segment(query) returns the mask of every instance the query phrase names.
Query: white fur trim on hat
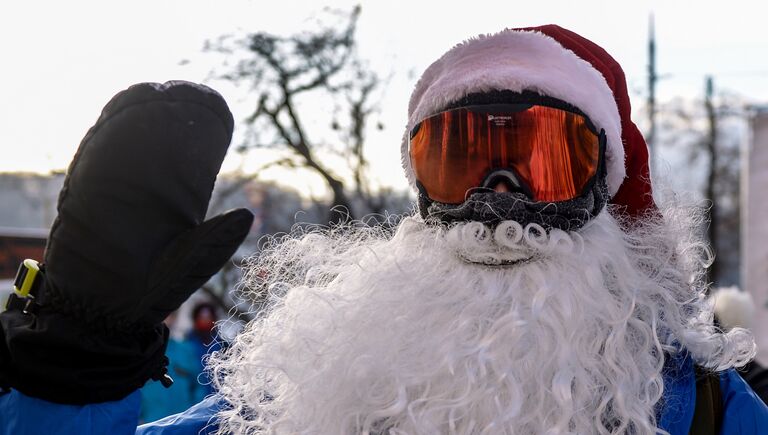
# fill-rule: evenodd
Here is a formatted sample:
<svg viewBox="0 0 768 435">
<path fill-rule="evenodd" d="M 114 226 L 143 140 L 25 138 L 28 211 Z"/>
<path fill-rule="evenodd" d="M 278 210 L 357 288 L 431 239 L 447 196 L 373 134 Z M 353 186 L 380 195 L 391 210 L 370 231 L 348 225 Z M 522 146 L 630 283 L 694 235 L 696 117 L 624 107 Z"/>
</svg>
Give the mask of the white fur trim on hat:
<svg viewBox="0 0 768 435">
<path fill-rule="evenodd" d="M 494 90 L 531 91 L 562 100 L 582 110 L 599 129 L 604 129 L 607 137 L 606 159 L 608 188 L 611 197 L 617 192 L 626 175 L 624 147 L 621 138 L 621 120 L 613 94 L 605 79 L 591 64 L 564 47 L 554 39 L 539 32 L 506 30 L 496 34 L 471 39 L 456 46 L 427 68 L 415 88 L 409 104 L 409 118 L 401 149 L 403 166 L 411 186 L 415 188 L 415 177 L 408 153 L 409 131 L 420 121 L 443 110 L 448 105 L 469 94 Z"/>
</svg>

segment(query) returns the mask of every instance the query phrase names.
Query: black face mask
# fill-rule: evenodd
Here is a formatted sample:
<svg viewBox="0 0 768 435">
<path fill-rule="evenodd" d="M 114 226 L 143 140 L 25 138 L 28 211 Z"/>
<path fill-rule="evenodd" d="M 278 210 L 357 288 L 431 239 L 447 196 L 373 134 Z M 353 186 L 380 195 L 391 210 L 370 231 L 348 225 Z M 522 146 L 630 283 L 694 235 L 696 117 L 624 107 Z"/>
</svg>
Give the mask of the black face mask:
<svg viewBox="0 0 768 435">
<path fill-rule="evenodd" d="M 531 223 L 539 224 L 546 230 L 555 228 L 567 231 L 577 230 L 583 226 L 603 209 L 609 199 L 604 158 L 601 158 L 600 166 L 593 182 L 587 188 L 584 194 L 574 199 L 556 202 L 543 202 L 533 201 L 529 196 L 515 188 L 517 181 L 513 173 L 505 171 L 496 171 L 488 176 L 484 185 L 473 191 L 465 202 L 458 204 L 446 204 L 435 201 L 428 197 L 424 188 L 419 183 L 418 206 L 421 215 L 426 221 L 438 224 L 446 224 L 465 221 L 475 221 L 494 226 L 503 221 L 512 220 L 524 225 Z M 471 105 L 524 103 L 535 104 L 543 104 L 580 113 L 578 109 L 562 101 L 530 92 L 493 91 L 488 93 L 471 94 L 445 108 L 444 110 Z M 510 187 L 509 192 L 495 192 L 492 187 L 500 181 Z"/>
<path fill-rule="evenodd" d="M 430 200 L 427 196 L 419 192 L 419 211 L 425 220 L 437 223 L 448 223 L 464 221 L 477 221 L 493 226 L 503 221 L 512 220 L 525 225 L 535 222 L 547 230 L 555 228 L 567 231 L 579 229 L 600 212 L 608 201 L 608 193 L 604 177 L 600 177 L 587 194 L 575 199 L 555 203 L 533 202 L 524 194 L 517 192 L 478 192 L 471 195 L 467 201 L 458 205 L 438 203 Z"/>
</svg>

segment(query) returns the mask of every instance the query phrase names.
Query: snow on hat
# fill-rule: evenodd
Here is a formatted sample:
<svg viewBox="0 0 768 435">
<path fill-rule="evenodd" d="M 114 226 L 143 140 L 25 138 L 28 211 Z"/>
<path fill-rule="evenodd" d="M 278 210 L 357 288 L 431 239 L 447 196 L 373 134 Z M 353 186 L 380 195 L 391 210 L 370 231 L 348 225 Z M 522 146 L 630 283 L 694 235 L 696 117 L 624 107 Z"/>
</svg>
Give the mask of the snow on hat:
<svg viewBox="0 0 768 435">
<path fill-rule="evenodd" d="M 401 149 L 403 166 L 411 186 L 415 188 L 415 176 L 408 153 L 409 132 L 418 122 L 442 110 L 450 104 L 469 94 L 498 90 L 531 91 L 567 102 L 583 111 L 599 129 L 604 129 L 607 137 L 606 160 L 608 188 L 612 203 L 624 207 L 629 216 L 637 216 L 654 209 L 649 173 L 647 144 L 630 117 L 630 103 L 624 74 L 619 64 L 602 48 L 575 33 L 555 25 L 507 30 L 491 35 L 482 35 L 457 45 L 428 67 L 415 87 L 409 103 L 409 119 Z"/>
</svg>

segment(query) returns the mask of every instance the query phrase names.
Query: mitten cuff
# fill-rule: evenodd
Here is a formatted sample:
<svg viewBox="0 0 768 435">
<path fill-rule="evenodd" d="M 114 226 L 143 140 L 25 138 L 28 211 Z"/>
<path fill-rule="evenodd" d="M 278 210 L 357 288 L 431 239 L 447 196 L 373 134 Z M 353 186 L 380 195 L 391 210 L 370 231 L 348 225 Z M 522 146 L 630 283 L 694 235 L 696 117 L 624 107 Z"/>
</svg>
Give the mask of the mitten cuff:
<svg viewBox="0 0 768 435">
<path fill-rule="evenodd" d="M 58 403 L 79 405 L 119 400 L 141 387 L 150 379 L 160 377 L 167 361 L 164 355 L 168 337 L 168 328 L 162 323 L 151 329 L 122 335 L 90 329 L 71 317 L 42 307 L 39 315 L 24 314 L 19 311 L 7 311 L 0 314 L 0 386 L 13 388 L 27 395 Z"/>
</svg>

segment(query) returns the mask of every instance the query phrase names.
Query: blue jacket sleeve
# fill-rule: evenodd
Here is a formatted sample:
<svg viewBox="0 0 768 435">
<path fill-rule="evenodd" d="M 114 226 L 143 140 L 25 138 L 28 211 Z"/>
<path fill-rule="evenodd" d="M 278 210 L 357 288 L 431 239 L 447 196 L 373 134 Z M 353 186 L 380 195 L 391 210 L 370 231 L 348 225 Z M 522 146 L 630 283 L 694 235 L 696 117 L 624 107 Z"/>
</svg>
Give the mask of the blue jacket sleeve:
<svg viewBox="0 0 768 435">
<path fill-rule="evenodd" d="M 208 397 L 201 402 L 181 413 L 169 416 L 154 422 L 139 426 L 136 431 L 136 435 L 202 435 L 213 434 L 218 430 L 218 426 L 215 421 L 215 414 L 224 406 L 220 396 L 214 395 Z"/>
<path fill-rule="evenodd" d="M 109 402 L 79 406 L 58 404 L 27 396 L 15 390 L 0 394 L 0 435 L 29 435 L 36 434 L 59 435 L 134 435 L 180 435 L 213 434 L 218 428 L 214 419 L 216 412 L 222 409 L 223 403 L 219 396 L 211 396 L 186 411 L 137 427 L 141 397 L 140 391 L 136 391 L 120 401 Z"/>
<path fill-rule="evenodd" d="M 663 373 L 665 389 L 657 410 L 657 419 L 660 428 L 666 430 L 672 435 L 687 435 L 695 412 L 696 394 L 696 385 L 692 359 L 687 352 L 681 352 L 674 356 L 667 357 Z M 720 373 L 720 385 L 723 403 L 723 417 L 720 435 L 753 435 L 768 434 L 768 408 L 752 390 L 735 370 L 731 369 Z"/>
<path fill-rule="evenodd" d="M 720 374 L 720 383 L 724 408 L 723 425 L 720 435 L 755 435 L 768 433 L 768 408 L 752 390 L 735 370 L 731 369 Z"/>
<path fill-rule="evenodd" d="M 0 395 L 0 435 L 18 435 L 39 434 L 62 435 L 101 435 L 105 434 L 126 435 L 135 433 L 139 412 L 141 396 L 139 391 L 135 391 L 122 400 L 81 406 L 58 404 L 27 396 L 15 390 L 11 390 Z"/>
</svg>

